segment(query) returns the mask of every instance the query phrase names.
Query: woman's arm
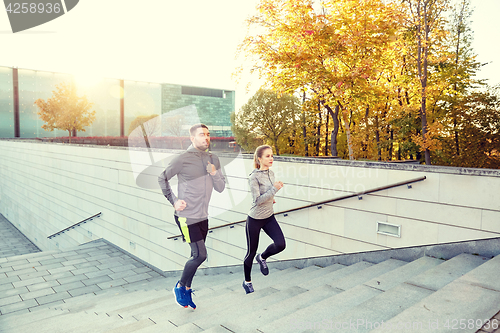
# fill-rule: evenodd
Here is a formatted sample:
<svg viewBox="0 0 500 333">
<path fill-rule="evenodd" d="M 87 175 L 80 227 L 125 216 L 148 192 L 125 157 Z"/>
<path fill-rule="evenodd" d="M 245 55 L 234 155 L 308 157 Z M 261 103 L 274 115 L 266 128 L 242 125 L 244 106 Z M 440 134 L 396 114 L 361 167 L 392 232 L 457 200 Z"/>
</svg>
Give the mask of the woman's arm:
<svg viewBox="0 0 500 333">
<path fill-rule="evenodd" d="M 253 205 L 258 205 L 268 200 L 273 197 L 277 193 L 278 189 L 274 186 L 272 186 L 269 190 L 262 194 L 260 192 L 260 188 L 259 183 L 257 179 L 254 174 L 252 174 L 249 179 L 249 184 L 252 196 L 253 201 Z"/>
</svg>

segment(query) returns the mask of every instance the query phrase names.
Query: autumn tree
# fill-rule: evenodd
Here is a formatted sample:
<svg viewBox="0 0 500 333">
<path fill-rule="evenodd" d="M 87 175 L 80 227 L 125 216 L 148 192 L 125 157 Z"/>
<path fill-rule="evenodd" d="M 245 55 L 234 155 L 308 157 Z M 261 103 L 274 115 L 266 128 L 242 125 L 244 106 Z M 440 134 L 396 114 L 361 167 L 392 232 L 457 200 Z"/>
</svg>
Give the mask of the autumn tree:
<svg viewBox="0 0 500 333">
<path fill-rule="evenodd" d="M 332 134 L 332 154 L 337 150 L 333 146 L 336 139 L 333 134 L 339 127 L 339 121 L 343 121 L 346 133 L 350 132 L 348 118 L 356 104 L 360 104 L 373 92 L 371 86 L 378 74 L 385 69 L 386 58 L 393 56 L 395 52 L 392 44 L 397 32 L 398 12 L 392 5 L 380 0 L 350 1 L 323 1 L 320 8 L 314 9 L 314 2 L 309 0 L 262 0 L 258 8 L 258 13 L 248 21 L 250 28 L 256 28 L 255 33 L 250 33 L 241 45 L 240 52 L 248 56 L 254 64 L 253 70 L 258 72 L 272 88 L 280 93 L 310 92 L 326 109 L 334 124 Z"/>
<path fill-rule="evenodd" d="M 413 139 L 420 145 L 425 157 L 425 164 L 431 165 L 431 149 L 436 149 L 440 146 L 437 137 L 441 125 L 437 122 L 429 123 L 428 103 L 429 97 L 432 93 L 432 89 L 439 89 L 435 81 L 433 85 L 429 85 L 432 74 L 431 69 L 431 63 L 442 61 L 439 57 L 448 55 L 443 50 L 446 34 L 447 32 L 445 27 L 446 23 L 445 13 L 449 8 L 449 0 L 404 0 L 403 3 L 406 4 L 406 25 L 407 31 L 410 37 L 408 47 L 408 60 L 412 61 L 416 70 L 415 74 L 419 84 L 419 115 L 421 122 L 421 137 L 414 136 Z"/>
<path fill-rule="evenodd" d="M 499 87 L 491 88 L 481 91 L 477 90 L 463 96 L 448 119 L 452 125 L 455 120 L 459 128 L 459 135 L 455 136 L 452 130 L 448 136 L 442 138 L 443 146 L 442 150 L 438 152 L 435 157 L 436 161 L 441 165 L 480 168 L 500 168 L 500 100 Z M 458 155 L 456 151 L 457 146 L 460 147 Z"/>
<path fill-rule="evenodd" d="M 236 141 L 244 150 L 249 151 L 254 151 L 258 146 L 263 144 L 263 139 L 257 135 L 259 134 L 249 130 L 247 126 L 248 122 L 249 115 L 243 115 L 240 113 L 232 112 L 230 116 L 231 124 L 231 130 L 234 135 Z"/>
<path fill-rule="evenodd" d="M 236 141 L 244 147 L 251 142 L 257 143 L 259 140 L 271 144 L 274 148 L 277 156 L 288 145 L 288 135 L 294 127 L 295 121 L 298 117 L 300 113 L 300 104 L 297 98 L 288 94 L 283 94 L 279 97 L 274 91 L 263 89 L 259 89 L 248 101 L 234 117 L 233 124 L 236 136 Z M 242 137 L 237 134 L 244 132 L 249 134 Z"/>
<path fill-rule="evenodd" d="M 76 87 L 70 83 L 60 83 L 53 92 L 53 96 L 46 101 L 42 99 L 37 99 L 34 103 L 39 109 L 38 114 L 45 123 L 42 127 L 45 130 L 52 131 L 56 129 L 67 131 L 69 135 L 69 142 L 71 142 L 72 133 L 75 136 L 77 131 L 85 131 L 85 126 L 90 126 L 95 119 L 95 110 L 92 110 L 93 103 L 89 102 L 86 96 L 78 96 Z"/>
<path fill-rule="evenodd" d="M 486 90 L 480 94 L 475 93 L 476 88 L 485 85 L 484 80 L 479 80 L 474 77 L 482 65 L 476 60 L 476 56 L 471 45 L 473 38 L 473 34 L 470 27 L 472 11 L 469 0 L 462 0 L 453 7 L 449 29 L 450 33 L 448 41 L 451 56 L 448 62 L 442 65 L 442 72 L 448 82 L 448 86 L 444 98 L 445 104 L 443 108 L 443 121 L 445 136 L 444 140 L 452 140 L 454 144 L 454 150 L 444 150 L 451 160 L 463 160 L 460 156 L 462 153 L 461 140 L 460 136 L 465 134 L 461 131 L 469 125 L 460 122 L 468 118 L 463 114 L 469 112 L 465 106 L 470 106 L 482 104 L 487 105 L 495 98 L 492 96 L 488 97 L 484 94 L 494 94 L 494 90 Z M 471 99 L 477 101 L 474 103 L 470 103 Z M 495 108 L 485 107 L 490 110 Z M 481 100 L 483 103 L 476 103 Z"/>
</svg>

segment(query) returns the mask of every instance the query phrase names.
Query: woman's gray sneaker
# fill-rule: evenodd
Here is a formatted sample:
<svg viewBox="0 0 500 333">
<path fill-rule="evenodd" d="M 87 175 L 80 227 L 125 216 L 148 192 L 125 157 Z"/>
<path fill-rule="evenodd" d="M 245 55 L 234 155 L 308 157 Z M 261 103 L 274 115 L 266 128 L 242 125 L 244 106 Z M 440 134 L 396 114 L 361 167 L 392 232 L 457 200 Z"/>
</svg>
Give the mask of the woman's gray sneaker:
<svg viewBox="0 0 500 333">
<path fill-rule="evenodd" d="M 246 283 L 246 280 L 245 282 L 244 280 L 242 285 L 245 290 L 246 294 L 248 294 L 254 292 L 254 291 L 252 283 Z"/>
<path fill-rule="evenodd" d="M 263 275 L 267 275 L 269 274 L 269 270 L 267 265 L 266 260 L 264 260 L 261 255 L 262 254 L 257 254 L 256 256 L 256 260 L 259 264 L 260 265 L 260 269 Z"/>
</svg>

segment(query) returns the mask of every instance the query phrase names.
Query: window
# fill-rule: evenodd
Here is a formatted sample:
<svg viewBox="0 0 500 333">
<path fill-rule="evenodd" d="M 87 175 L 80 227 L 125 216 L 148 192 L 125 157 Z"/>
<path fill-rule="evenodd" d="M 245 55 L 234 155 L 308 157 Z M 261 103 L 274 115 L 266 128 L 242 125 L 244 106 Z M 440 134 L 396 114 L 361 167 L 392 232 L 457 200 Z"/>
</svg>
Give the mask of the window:
<svg viewBox="0 0 500 333">
<path fill-rule="evenodd" d="M 202 96 L 211 97 L 224 98 L 224 94 L 223 90 L 214 89 L 206 88 L 194 87 L 182 86 L 182 88 L 181 93 L 185 95 L 191 95 Z"/>
</svg>

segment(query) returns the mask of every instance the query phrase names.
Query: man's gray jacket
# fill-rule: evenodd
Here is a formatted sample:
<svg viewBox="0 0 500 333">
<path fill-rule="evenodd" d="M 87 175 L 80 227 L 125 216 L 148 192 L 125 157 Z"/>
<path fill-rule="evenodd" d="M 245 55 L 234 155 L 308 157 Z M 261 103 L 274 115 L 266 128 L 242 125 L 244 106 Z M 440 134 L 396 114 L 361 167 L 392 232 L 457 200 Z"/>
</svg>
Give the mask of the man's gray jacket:
<svg viewBox="0 0 500 333">
<path fill-rule="evenodd" d="M 223 191 L 225 187 L 225 180 L 218 157 L 214 154 L 200 150 L 191 145 L 186 151 L 173 159 L 162 173 L 158 176 L 158 181 L 164 195 L 173 206 L 178 199 L 186 201 L 186 206 L 184 210 L 175 212 L 175 215 L 188 218 L 187 224 L 192 224 L 204 220 L 208 218 L 208 209 L 209 203 L 213 189 L 219 192 Z M 168 180 L 177 175 L 178 184 L 178 196 L 174 195 Z M 216 167 L 216 174 L 213 176 L 207 172 L 208 161 Z"/>
</svg>

